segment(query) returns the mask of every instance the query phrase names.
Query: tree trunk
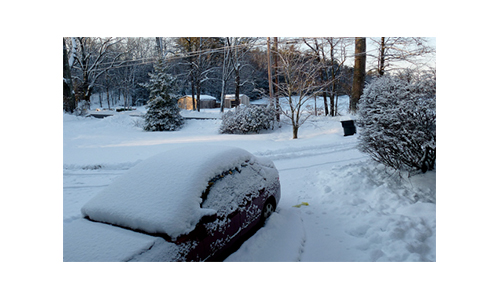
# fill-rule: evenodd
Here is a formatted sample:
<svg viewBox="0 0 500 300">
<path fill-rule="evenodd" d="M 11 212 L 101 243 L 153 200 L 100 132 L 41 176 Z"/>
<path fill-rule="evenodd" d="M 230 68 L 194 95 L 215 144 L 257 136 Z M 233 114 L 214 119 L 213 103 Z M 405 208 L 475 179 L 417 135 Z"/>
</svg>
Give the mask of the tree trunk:
<svg viewBox="0 0 500 300">
<path fill-rule="evenodd" d="M 278 78 L 278 51 L 278 38 L 274 36 L 274 64 L 275 76 L 275 80 L 276 92 L 274 93 L 276 100 L 276 112 L 277 110 L 276 118 L 279 123 L 280 121 L 280 116 L 281 110 L 278 92 L 279 81 Z"/>
<path fill-rule="evenodd" d="M 378 68 L 378 72 L 380 76 L 383 76 L 385 72 L 385 37 L 381 37 L 381 44 L 379 61 Z"/>
<path fill-rule="evenodd" d="M 163 51 L 162 38 L 160 37 L 155 37 L 156 41 L 158 55 L 161 59 L 163 56 Z"/>
<path fill-rule="evenodd" d="M 128 97 L 128 84 L 126 88 L 125 87 L 123 91 L 124 97 L 124 107 L 126 110 L 129 106 Z"/>
<path fill-rule="evenodd" d="M 338 93 L 335 93 L 335 114 L 336 116 L 339 115 L 338 110 L 338 100 L 339 96 Z"/>
<path fill-rule="evenodd" d="M 324 104 L 325 116 L 328 116 L 329 112 L 328 106 L 327 95 L 326 91 L 324 89 L 322 93 L 323 94 Z M 326 72 L 325 68 L 323 68 L 320 73 L 321 73 L 321 78 L 322 82 L 325 82 L 328 78 L 328 76 Z M 325 80 L 325 76 L 326 74 L 326 78 Z M 321 63 L 321 61 L 318 62 Z M 319 58 L 318 59 L 319 61 Z"/>
<path fill-rule="evenodd" d="M 107 84 L 106 89 L 106 96 L 108 105 L 108 109 L 111 110 L 110 96 L 109 91 L 109 87 Z"/>
<path fill-rule="evenodd" d="M 235 71 L 235 106 L 239 106 L 240 102 L 239 98 L 240 82 L 240 75 L 239 68 L 236 68 Z"/>
<path fill-rule="evenodd" d="M 195 90 L 195 86 L 194 79 L 193 75 L 191 75 L 191 88 L 192 104 L 192 109 L 193 111 L 196 110 Z"/>
<path fill-rule="evenodd" d="M 76 102 L 74 93 L 71 75 L 71 66 L 69 66 L 66 47 L 65 43 L 63 38 L 63 108 L 65 111 L 73 113 L 76 107 Z"/>
<path fill-rule="evenodd" d="M 222 82 L 221 97 L 221 112 L 224 112 L 224 106 L 225 90 L 225 81 L 223 78 Z"/>
<path fill-rule="evenodd" d="M 85 102 L 85 107 L 90 108 L 90 99 L 92 91 L 92 87 L 90 85 L 90 81 L 88 72 L 85 69 L 83 72 L 83 80 L 82 87 L 83 95 L 83 99 Z"/>
<path fill-rule="evenodd" d="M 297 125 L 293 125 L 293 139 L 297 139 L 298 137 L 298 131 L 299 127 Z"/>
<path fill-rule="evenodd" d="M 224 47 L 223 64 L 222 79 L 221 98 L 221 108 L 220 112 L 223 113 L 224 111 L 225 94 L 226 86 L 226 70 L 227 52 L 228 38 L 226 38 L 224 42 Z"/>
<path fill-rule="evenodd" d="M 197 91 L 197 97 L 196 101 L 197 107 L 197 111 L 200 112 L 200 106 L 201 82 L 201 77 L 200 79 L 201 73 L 201 69 L 200 71 L 201 66 L 202 46 L 202 37 L 199 38 L 198 52 L 198 56 L 197 73 L 196 87 Z"/>
<path fill-rule="evenodd" d="M 333 63 L 332 64 L 332 88 L 330 96 L 330 116 L 336 116 L 338 113 L 336 109 L 335 101 L 335 97 L 334 99 L 336 93 L 335 90 L 336 89 L 335 82 L 336 78 L 335 77 L 335 67 Z M 332 56 L 333 58 L 333 55 Z"/>
<path fill-rule="evenodd" d="M 201 89 L 200 84 L 198 84 L 197 89 L 197 96 L 196 101 L 197 107 L 197 111 L 200 112 L 201 100 L 200 102 L 201 93 Z"/>
<path fill-rule="evenodd" d="M 356 113 L 359 100 L 361 96 L 363 91 L 365 78 L 366 58 L 366 37 L 356 37 L 355 42 L 355 58 L 352 90 L 349 109 L 351 113 Z"/>
</svg>

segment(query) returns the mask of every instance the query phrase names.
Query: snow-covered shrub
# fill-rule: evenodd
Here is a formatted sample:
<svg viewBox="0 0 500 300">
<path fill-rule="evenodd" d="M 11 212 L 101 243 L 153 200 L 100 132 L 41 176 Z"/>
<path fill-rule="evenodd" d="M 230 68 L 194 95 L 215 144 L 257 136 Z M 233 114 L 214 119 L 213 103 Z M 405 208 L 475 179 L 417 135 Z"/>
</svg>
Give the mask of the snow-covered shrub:
<svg viewBox="0 0 500 300">
<path fill-rule="evenodd" d="M 258 133 L 262 130 L 270 129 L 273 125 L 274 115 L 274 110 L 271 106 L 266 107 L 258 106 L 249 106 L 241 105 L 234 111 L 227 111 L 222 117 L 222 123 L 219 132 L 222 133 L 237 134 Z"/>
<path fill-rule="evenodd" d="M 148 88 L 150 92 L 150 97 L 147 104 L 149 109 L 145 115 L 144 129 L 148 131 L 171 131 L 179 129 L 184 123 L 184 119 L 180 114 L 180 110 L 177 104 L 177 97 L 173 95 L 175 78 L 169 74 L 166 73 L 166 64 L 160 59 L 156 65 L 154 73 L 150 74 L 150 83 L 143 85 Z"/>
<path fill-rule="evenodd" d="M 367 153 L 375 160 L 397 170 L 420 171 L 425 172 L 434 168 L 436 157 L 436 85 L 434 75 L 418 79 L 403 80 L 388 76 L 384 76 L 375 80 L 365 88 L 359 104 L 359 117 L 357 123 L 359 127 L 360 150 Z"/>
</svg>

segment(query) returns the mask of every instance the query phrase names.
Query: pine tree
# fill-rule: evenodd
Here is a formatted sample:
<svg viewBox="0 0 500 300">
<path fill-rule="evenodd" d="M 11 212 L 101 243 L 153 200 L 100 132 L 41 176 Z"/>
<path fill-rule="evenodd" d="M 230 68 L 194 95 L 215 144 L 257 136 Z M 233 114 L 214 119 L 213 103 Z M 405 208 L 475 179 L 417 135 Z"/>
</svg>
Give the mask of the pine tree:
<svg viewBox="0 0 500 300">
<path fill-rule="evenodd" d="M 180 114 L 180 110 L 177 104 L 177 98 L 173 94 L 175 81 L 174 77 L 166 73 L 166 64 L 161 58 L 154 67 L 154 73 L 150 74 L 150 80 L 148 84 L 142 85 L 150 90 L 150 96 L 147 104 L 148 106 L 148 110 L 145 116 L 145 122 L 144 129 L 148 131 L 171 131 L 179 129 L 184 123 L 184 119 Z"/>
</svg>

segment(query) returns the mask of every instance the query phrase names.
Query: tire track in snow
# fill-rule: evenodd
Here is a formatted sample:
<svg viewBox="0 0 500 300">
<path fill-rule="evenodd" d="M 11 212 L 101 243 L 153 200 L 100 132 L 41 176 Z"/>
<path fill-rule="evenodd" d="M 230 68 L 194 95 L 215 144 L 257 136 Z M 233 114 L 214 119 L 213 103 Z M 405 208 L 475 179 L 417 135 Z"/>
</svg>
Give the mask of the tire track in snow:
<svg viewBox="0 0 500 300">
<path fill-rule="evenodd" d="M 284 168 L 278 168 L 279 171 L 288 171 L 292 170 L 303 169 L 313 167 L 317 167 L 324 166 L 330 164 L 335 164 L 353 161 L 363 160 L 367 158 L 364 156 L 363 156 L 356 158 L 352 158 L 348 159 L 340 160 L 333 161 L 323 162 L 319 164 L 313 164 L 296 167 Z"/>
<path fill-rule="evenodd" d="M 74 186 L 63 186 L 63 189 L 74 189 L 91 188 L 103 188 L 108 186 L 110 184 L 105 184 L 107 185 L 90 185 Z"/>
<path fill-rule="evenodd" d="M 312 167 L 320 167 L 328 165 L 340 164 L 353 161 L 357 161 L 367 159 L 367 155 L 357 150 L 357 142 L 349 142 L 351 143 L 339 144 L 331 144 L 321 145 L 318 147 L 311 146 L 298 148 L 291 148 L 261 152 L 257 152 L 256 155 L 268 158 L 274 161 L 275 164 L 279 171 L 286 171 L 309 168 Z M 318 156 L 322 156 L 322 160 L 318 160 Z"/>
<path fill-rule="evenodd" d="M 349 142 L 351 143 L 339 144 L 329 144 L 317 146 L 309 146 L 303 147 L 287 148 L 275 150 L 271 150 L 260 152 L 254 152 L 254 155 L 268 158 L 274 161 L 277 160 L 281 160 L 299 158 L 311 157 L 330 154 L 344 152 L 356 149 L 357 142 Z"/>
<path fill-rule="evenodd" d="M 301 242 L 299 246 L 298 252 L 298 256 L 297 261 L 300 262 L 302 261 L 302 257 L 305 250 L 305 246 L 307 241 L 305 226 L 303 218 L 300 215 L 300 219 L 302 230 L 302 238 Z"/>
</svg>

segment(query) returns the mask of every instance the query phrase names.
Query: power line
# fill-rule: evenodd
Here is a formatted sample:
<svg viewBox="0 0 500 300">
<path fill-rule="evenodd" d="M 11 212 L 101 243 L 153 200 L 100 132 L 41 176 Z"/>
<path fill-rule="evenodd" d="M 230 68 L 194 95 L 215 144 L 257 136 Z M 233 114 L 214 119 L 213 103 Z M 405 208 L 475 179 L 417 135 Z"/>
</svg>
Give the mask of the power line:
<svg viewBox="0 0 500 300">
<path fill-rule="evenodd" d="M 196 50 L 180 53 L 181 52 L 176 53 L 170 52 L 173 56 L 165 56 L 163 59 L 167 61 L 171 61 L 193 57 L 197 57 L 200 55 L 223 53 L 224 51 L 242 48 L 253 47 L 266 47 L 268 42 L 264 41 L 250 44 L 241 44 L 208 49 Z M 94 71 L 99 72 L 105 70 L 110 70 L 128 67 L 150 64 L 154 63 L 159 58 L 155 57 L 150 57 L 146 58 L 141 58 L 124 60 L 117 62 L 101 62 L 98 68 L 94 69 Z M 303 38 L 280 38 L 280 45 L 294 45 L 303 44 Z M 376 49 L 372 49 L 365 52 L 368 54 L 379 50 Z M 346 58 L 353 58 L 354 54 L 346 55 Z M 112 65 L 118 63 L 118 65 L 112 66 Z"/>
<path fill-rule="evenodd" d="M 224 46 L 216 48 L 197 50 L 190 51 L 181 53 L 173 53 L 175 56 L 165 57 L 163 58 L 167 60 L 172 60 L 193 57 L 197 57 L 200 53 L 202 54 L 221 53 L 226 50 L 230 49 L 241 48 L 245 48 L 251 46 L 265 46 L 265 43 L 254 43 L 252 44 L 243 44 L 228 46 Z M 145 60 L 147 61 L 144 63 L 149 63 L 157 60 L 157 57 L 151 57 L 147 58 L 142 58 L 126 60 L 119 62 L 134 62 L 138 61 L 141 62 Z M 102 62 L 101 65 L 108 65 L 112 64 L 112 62 Z"/>
<path fill-rule="evenodd" d="M 232 49 L 246 48 L 250 46 L 257 47 L 265 47 L 267 42 L 261 42 L 259 43 L 245 44 L 241 44 L 229 46 L 224 46 L 216 48 L 208 49 L 196 50 L 180 53 L 174 53 L 174 56 L 168 57 L 163 57 L 168 61 L 192 57 L 197 57 L 199 54 L 222 53 L 227 50 Z M 120 61 L 120 65 L 110 68 L 111 69 L 124 67 L 123 64 L 125 62 L 141 62 L 137 65 L 152 63 L 157 60 L 157 57 L 150 57 L 148 58 L 144 58 L 132 59 Z M 299 38 L 289 38 L 282 41 L 287 45 L 297 44 L 302 43 L 302 40 Z M 103 62 L 99 65 L 105 67 L 99 69 L 101 70 L 106 69 L 106 65 L 110 65 L 115 64 L 112 62 Z"/>
</svg>

